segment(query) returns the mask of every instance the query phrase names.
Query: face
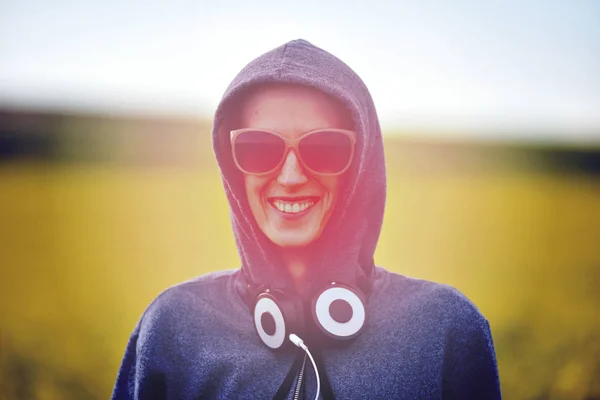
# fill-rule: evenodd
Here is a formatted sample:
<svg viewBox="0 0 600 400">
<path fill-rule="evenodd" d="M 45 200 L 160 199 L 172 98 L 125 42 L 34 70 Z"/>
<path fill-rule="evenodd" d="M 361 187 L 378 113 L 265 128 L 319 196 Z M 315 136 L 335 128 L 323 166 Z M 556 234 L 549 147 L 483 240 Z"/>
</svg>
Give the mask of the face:
<svg viewBox="0 0 600 400">
<path fill-rule="evenodd" d="M 271 241 L 281 247 L 300 247 L 308 245 L 320 236 L 335 206 L 344 174 L 336 176 L 325 176 L 315 175 L 304 169 L 299 161 L 296 152 L 292 149 L 287 154 L 281 168 L 266 176 L 244 175 L 245 187 L 251 211 L 260 229 Z M 302 86 L 288 85 L 263 86 L 252 93 L 244 102 L 241 109 L 241 127 L 266 129 L 277 132 L 286 138 L 293 139 L 313 130 L 325 128 L 352 129 L 348 111 L 340 104 L 320 91 Z"/>
</svg>

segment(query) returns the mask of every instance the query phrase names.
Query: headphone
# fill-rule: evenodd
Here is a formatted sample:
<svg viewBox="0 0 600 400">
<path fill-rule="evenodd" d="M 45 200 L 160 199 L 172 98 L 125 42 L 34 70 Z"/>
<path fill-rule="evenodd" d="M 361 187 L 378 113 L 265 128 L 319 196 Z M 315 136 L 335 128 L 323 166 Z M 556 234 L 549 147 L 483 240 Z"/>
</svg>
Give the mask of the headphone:
<svg viewBox="0 0 600 400">
<path fill-rule="evenodd" d="M 310 314 L 319 331 L 327 337 L 340 340 L 348 340 L 357 337 L 362 331 L 366 322 L 366 299 L 365 292 L 357 287 L 339 282 L 331 282 L 320 290 L 310 303 Z M 255 329 L 262 342 L 270 348 L 275 350 L 281 348 L 290 334 L 305 333 L 310 325 L 304 316 L 307 316 L 304 304 L 297 296 L 288 294 L 282 290 L 261 287 L 257 290 L 258 294 L 254 299 L 252 310 Z"/>
</svg>

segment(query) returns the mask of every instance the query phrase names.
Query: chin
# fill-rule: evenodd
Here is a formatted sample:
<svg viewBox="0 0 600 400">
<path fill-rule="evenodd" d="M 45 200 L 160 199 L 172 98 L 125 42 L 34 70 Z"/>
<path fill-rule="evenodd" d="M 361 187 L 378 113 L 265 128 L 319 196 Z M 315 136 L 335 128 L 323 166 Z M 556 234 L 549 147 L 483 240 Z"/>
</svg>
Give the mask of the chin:
<svg viewBox="0 0 600 400">
<path fill-rule="evenodd" d="M 271 241 L 277 245 L 282 248 L 300 248 L 308 246 L 312 242 L 317 239 L 317 235 L 305 235 L 289 234 L 285 234 L 277 232 L 272 233 L 274 234 L 268 236 Z"/>
</svg>

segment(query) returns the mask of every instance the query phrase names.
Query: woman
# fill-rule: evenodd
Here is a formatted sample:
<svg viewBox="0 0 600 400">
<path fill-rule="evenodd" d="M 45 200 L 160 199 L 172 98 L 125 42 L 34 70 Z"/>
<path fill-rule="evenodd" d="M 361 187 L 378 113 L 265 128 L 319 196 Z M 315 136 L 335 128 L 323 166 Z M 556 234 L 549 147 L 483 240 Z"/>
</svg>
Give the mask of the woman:
<svg viewBox="0 0 600 400">
<path fill-rule="evenodd" d="M 165 290 L 146 310 L 130 338 L 113 393 L 113 399 L 281 398 L 316 398 L 319 392 L 324 399 L 500 399 L 500 391 L 496 360 L 488 322 L 467 298 L 449 286 L 394 274 L 374 264 L 373 257 L 382 224 L 386 190 L 385 165 L 381 132 L 373 101 L 363 81 L 339 59 L 305 41 L 295 40 L 264 54 L 247 65 L 230 84 L 216 112 L 213 129 L 214 149 L 231 209 L 232 224 L 242 264 L 240 269 L 206 275 Z"/>
</svg>

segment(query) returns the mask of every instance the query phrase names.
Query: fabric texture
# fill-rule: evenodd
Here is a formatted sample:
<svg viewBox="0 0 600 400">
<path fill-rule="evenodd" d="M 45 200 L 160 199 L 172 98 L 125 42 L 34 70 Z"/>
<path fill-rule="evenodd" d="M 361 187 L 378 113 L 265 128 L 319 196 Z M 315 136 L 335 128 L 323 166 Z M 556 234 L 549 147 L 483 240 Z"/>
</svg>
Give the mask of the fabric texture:
<svg viewBox="0 0 600 400">
<path fill-rule="evenodd" d="M 113 399 L 222 399 L 273 398 L 301 350 L 274 351 L 266 347 L 255 332 L 252 316 L 245 298 L 251 285 L 280 289 L 290 287 L 291 283 L 274 244 L 260 231 L 249 208 L 242 176 L 233 163 L 228 132 L 236 127 L 238 106 L 250 89 L 266 83 L 293 83 L 313 87 L 339 100 L 351 113 L 357 137 L 355 156 L 331 217 L 320 238 L 310 245 L 309 281 L 296 295 L 308 303 L 313 293 L 329 281 L 366 282 L 370 289 L 366 303 L 367 321 L 363 332 L 354 341 L 316 343 L 321 366 L 336 399 L 497 399 L 501 397 L 496 360 L 489 323 L 470 300 L 450 286 L 399 275 L 376 265 L 373 259 L 383 220 L 386 191 L 386 173 L 381 131 L 373 101 L 366 86 L 354 71 L 336 57 L 304 40 L 294 40 L 266 53 L 249 63 L 235 78 L 227 89 L 216 112 L 212 131 L 214 150 L 231 210 L 231 222 L 241 261 L 241 268 L 205 275 L 167 289 L 149 305 L 131 335 L 113 391 Z M 315 397 L 316 379 L 312 366 L 307 364 L 301 393 L 310 399 Z"/>
</svg>

